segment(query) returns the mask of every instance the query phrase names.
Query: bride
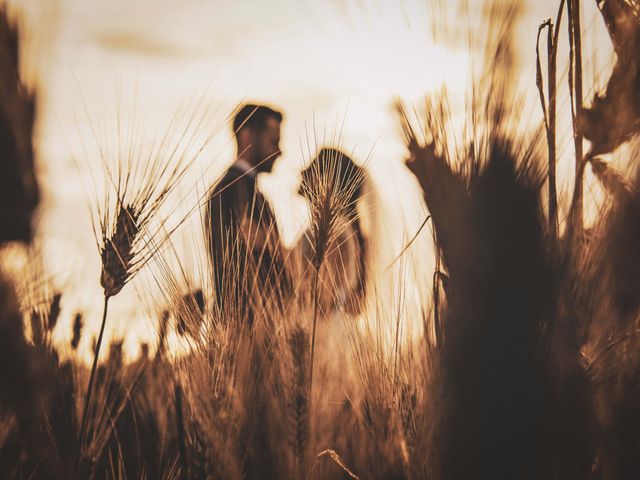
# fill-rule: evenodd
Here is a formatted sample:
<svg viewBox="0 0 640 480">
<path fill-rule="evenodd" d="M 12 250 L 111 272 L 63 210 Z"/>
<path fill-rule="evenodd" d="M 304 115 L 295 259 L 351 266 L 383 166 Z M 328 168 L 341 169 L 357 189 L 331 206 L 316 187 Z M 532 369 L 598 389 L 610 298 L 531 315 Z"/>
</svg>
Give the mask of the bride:
<svg viewBox="0 0 640 480">
<path fill-rule="evenodd" d="M 367 277 L 367 240 L 364 235 L 358 209 L 359 201 L 362 197 L 365 171 L 343 152 L 334 148 L 322 148 L 307 168 L 303 171 L 299 192 L 309 204 L 311 222 L 299 245 L 302 256 L 302 265 L 301 280 L 308 282 L 314 273 L 314 269 L 319 268 L 318 287 L 318 296 L 323 314 L 328 315 L 335 310 L 341 310 L 353 315 L 361 313 L 365 300 Z"/>
</svg>

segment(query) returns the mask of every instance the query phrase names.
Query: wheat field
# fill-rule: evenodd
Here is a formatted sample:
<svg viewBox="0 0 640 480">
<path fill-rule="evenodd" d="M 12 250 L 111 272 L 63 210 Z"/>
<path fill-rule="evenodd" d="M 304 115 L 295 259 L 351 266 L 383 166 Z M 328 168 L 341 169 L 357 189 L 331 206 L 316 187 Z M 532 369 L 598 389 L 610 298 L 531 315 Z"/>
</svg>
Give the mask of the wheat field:
<svg viewBox="0 0 640 480">
<path fill-rule="evenodd" d="M 32 218 L 39 199 L 33 130 L 38 111 L 38 87 L 20 68 L 20 23 L 7 7 L 0 7 L 0 142 L 3 227 L 0 236 L 0 478 L 261 479 L 640 479 L 640 175 L 636 134 L 640 129 L 640 5 L 634 0 L 597 0 L 595 6 L 600 27 L 606 29 L 613 53 L 599 90 L 586 87 L 594 55 L 580 0 L 553 1 L 554 18 L 541 19 L 537 38 L 529 39 L 538 61 L 528 69 L 535 80 L 523 94 L 516 69 L 519 1 L 483 1 L 484 23 L 473 38 L 463 25 L 445 32 L 461 41 L 482 42 L 482 55 L 474 61 L 463 102 L 455 102 L 446 84 L 426 95 L 421 105 L 397 96 L 389 113 L 404 143 L 406 168 L 414 176 L 427 211 L 396 252 L 377 237 L 372 209 L 393 207 L 393 199 L 374 188 L 367 159 L 352 160 L 338 125 L 323 135 L 314 130 L 301 145 L 306 164 L 298 191 L 308 207 L 308 225 L 294 246 L 282 243 L 273 224 L 264 241 L 257 232 L 222 231 L 207 203 L 216 190 L 201 180 L 197 160 L 212 137 L 203 130 L 212 112 L 196 93 L 148 145 L 139 141 L 145 127 L 124 95 L 114 124 L 104 129 L 117 142 L 99 150 L 100 172 L 89 169 L 85 158 L 76 158 L 86 189 L 96 249 L 89 253 L 101 267 L 94 281 L 102 299 L 90 314 L 72 303 L 46 266 Z M 134 356 L 126 349 L 124 337 L 109 333 L 114 321 L 132 323 L 114 308 L 128 290 L 136 290 L 136 306 L 152 325 L 153 341 L 138 340 Z M 539 122 L 525 117 L 524 93 L 535 98 Z M 208 241 L 219 238 L 224 254 L 211 259 Z M 433 15 L 456 15 L 441 2 L 431 1 Z M 434 267 L 426 269 L 423 250 L 415 246 L 426 239 Z M 571 178 L 556 168 L 561 157 L 571 159 Z M 73 319 L 61 326 L 61 314 Z"/>
</svg>

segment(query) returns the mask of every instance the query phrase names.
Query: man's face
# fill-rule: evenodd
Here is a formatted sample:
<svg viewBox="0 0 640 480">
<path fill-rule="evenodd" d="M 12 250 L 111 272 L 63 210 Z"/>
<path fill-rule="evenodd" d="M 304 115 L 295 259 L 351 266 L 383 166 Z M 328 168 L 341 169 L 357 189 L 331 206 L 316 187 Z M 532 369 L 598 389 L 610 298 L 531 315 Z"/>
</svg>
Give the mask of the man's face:
<svg viewBox="0 0 640 480">
<path fill-rule="evenodd" d="M 280 156 L 280 122 L 275 118 L 269 117 L 266 122 L 265 128 L 260 131 L 256 132 L 255 144 L 256 148 L 255 153 L 257 162 L 261 162 L 258 168 L 261 171 L 270 172 L 277 157 Z"/>
</svg>

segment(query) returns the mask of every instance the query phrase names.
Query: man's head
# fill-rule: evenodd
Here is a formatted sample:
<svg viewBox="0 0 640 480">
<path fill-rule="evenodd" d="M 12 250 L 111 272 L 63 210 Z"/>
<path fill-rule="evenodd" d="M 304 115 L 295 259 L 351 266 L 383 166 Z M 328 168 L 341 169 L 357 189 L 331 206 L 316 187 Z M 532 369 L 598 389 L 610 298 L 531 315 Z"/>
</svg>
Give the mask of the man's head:
<svg viewBox="0 0 640 480">
<path fill-rule="evenodd" d="M 265 106 L 248 104 L 240 108 L 234 119 L 233 126 L 237 143 L 238 155 L 245 159 L 260 172 L 270 172 L 276 159 L 280 154 L 280 127 L 283 117 L 281 113 Z"/>
</svg>

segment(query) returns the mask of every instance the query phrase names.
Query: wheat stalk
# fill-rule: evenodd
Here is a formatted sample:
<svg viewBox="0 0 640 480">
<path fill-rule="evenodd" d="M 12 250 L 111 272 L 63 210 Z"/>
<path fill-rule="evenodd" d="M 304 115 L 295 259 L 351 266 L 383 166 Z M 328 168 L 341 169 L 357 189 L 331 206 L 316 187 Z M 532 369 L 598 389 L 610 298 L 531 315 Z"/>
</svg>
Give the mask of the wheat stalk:
<svg viewBox="0 0 640 480">
<path fill-rule="evenodd" d="M 292 414 L 293 432 L 291 440 L 295 457 L 295 473 L 297 478 L 303 478 L 309 435 L 309 403 L 308 372 L 307 365 L 309 357 L 309 337 L 306 331 L 298 324 L 289 336 L 289 343 L 293 364 L 293 380 L 291 388 L 290 409 Z"/>
<path fill-rule="evenodd" d="M 342 232 L 356 217 L 355 206 L 364 177 L 363 171 L 348 161 L 348 157 L 338 149 L 324 148 L 319 151 L 308 172 L 308 180 L 302 182 L 301 191 L 311 204 L 311 214 L 310 239 L 313 251 L 312 262 L 314 273 L 312 290 L 314 310 L 312 324 L 311 349 L 309 371 L 309 387 L 310 393 L 313 385 L 313 374 L 317 324 L 319 309 L 319 294 L 318 290 L 320 273 L 328 251 L 335 246 L 336 241 Z M 339 223 L 338 218 L 346 218 L 350 222 Z"/>
<path fill-rule="evenodd" d="M 79 313 L 74 316 L 74 319 L 72 329 L 72 334 L 71 347 L 74 351 L 77 350 L 81 337 L 83 325 L 82 315 Z"/>
<path fill-rule="evenodd" d="M 104 291 L 103 314 L 84 403 L 75 472 L 77 472 L 87 427 L 89 408 L 93 391 L 97 366 L 106 324 L 109 300 L 118 293 L 152 257 L 184 219 L 167 231 L 168 214 L 161 216 L 160 211 L 169 196 L 185 175 L 211 137 L 207 138 L 195 152 L 189 150 L 208 116 L 208 108 L 197 104 L 191 115 L 187 114 L 191 106 L 178 113 L 168 125 L 159 143 L 154 143 L 145 154 L 135 145 L 141 125 L 134 120 L 129 130 L 125 130 L 122 124 L 120 109 L 116 113 L 118 153 L 114 167 L 94 133 L 105 171 L 105 199 L 94 208 L 97 227 L 94 231 L 101 256 L 102 267 L 100 281 Z"/>
<path fill-rule="evenodd" d="M 561 0 L 558 10 L 555 26 L 550 19 L 540 25 L 536 42 L 536 84 L 539 92 L 544 118 L 548 147 L 548 169 L 549 227 L 550 235 L 552 240 L 556 240 L 558 227 L 557 212 L 556 169 L 556 116 L 557 92 L 556 78 L 558 45 L 560 26 L 565 0 Z M 548 31 L 547 38 L 548 97 L 549 101 L 548 110 L 545 102 L 539 52 L 539 39 L 541 31 L 546 27 Z"/>
</svg>

